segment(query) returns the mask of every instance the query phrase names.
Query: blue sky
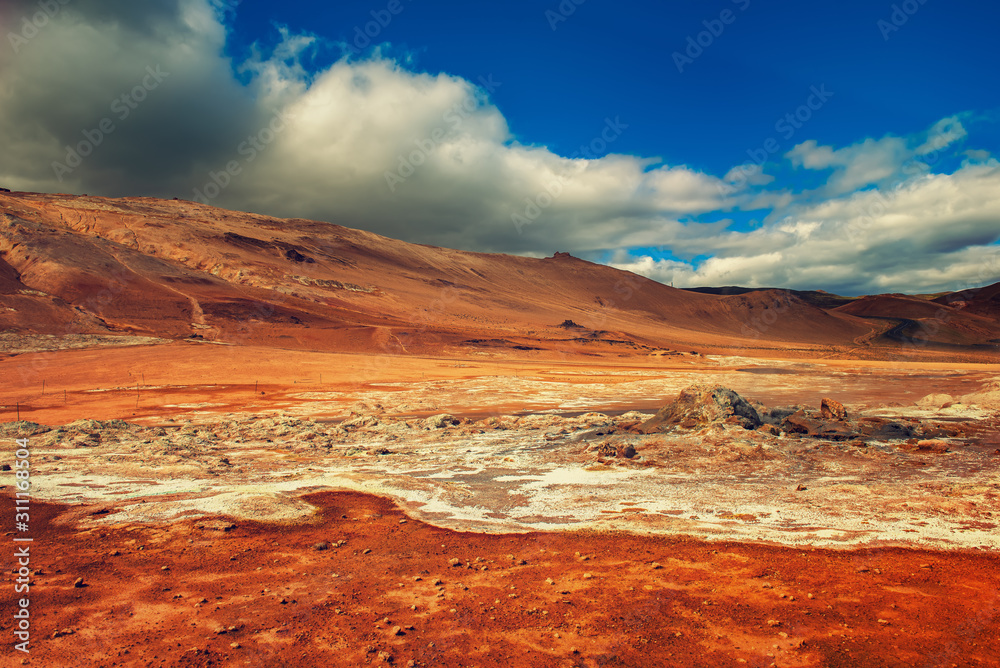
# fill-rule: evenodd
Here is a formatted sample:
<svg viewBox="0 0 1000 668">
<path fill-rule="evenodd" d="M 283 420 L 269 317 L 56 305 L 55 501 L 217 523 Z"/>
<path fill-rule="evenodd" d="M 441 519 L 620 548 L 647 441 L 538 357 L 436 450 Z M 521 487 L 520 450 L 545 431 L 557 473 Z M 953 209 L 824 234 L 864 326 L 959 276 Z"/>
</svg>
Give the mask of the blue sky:
<svg viewBox="0 0 1000 668">
<path fill-rule="evenodd" d="M 863 292 L 946 290 L 1000 280 L 997 240 L 1000 235 L 1000 103 L 995 74 L 1000 7 L 982 2 L 926 0 L 820 3 L 719 0 L 715 2 L 433 2 L 418 0 L 325 3 L 216 0 L 75 0 L 38 21 L 39 3 L 17 0 L 0 14 L 6 43 L 0 46 L 0 137 L 9 148 L 0 161 L 0 178 L 7 187 L 113 195 L 175 196 L 274 215 L 322 219 L 412 241 L 467 249 L 543 256 L 562 250 L 679 285 L 733 284 Z M 109 101 L 144 86 L 127 119 L 111 111 Z M 159 81 L 142 77 L 154 65 L 169 73 Z M 105 118 L 115 129 L 95 134 Z"/>
<path fill-rule="evenodd" d="M 502 84 L 491 96 L 521 142 L 545 145 L 566 156 L 589 141 L 605 116 L 619 116 L 631 126 L 614 146 L 615 151 L 664 159 L 714 173 L 724 173 L 775 132 L 776 121 L 805 102 L 811 86 L 824 84 L 835 94 L 829 106 L 809 121 L 808 136 L 827 144 L 844 145 L 865 137 L 919 132 L 944 117 L 968 110 L 996 110 L 1000 105 L 995 69 L 1000 55 L 996 37 L 1000 6 L 992 3 L 927 1 L 885 40 L 878 20 L 892 21 L 892 3 L 851 0 L 834 3 L 752 0 L 704 2 L 565 2 L 574 12 L 563 18 L 557 2 L 478 2 L 400 0 L 401 10 L 363 52 L 367 55 L 387 41 L 395 54 L 412 58 L 413 70 L 450 73 L 474 82 L 489 73 Z M 235 13 L 232 54 L 245 57 L 251 42 L 274 42 L 277 24 L 327 40 L 330 48 L 319 49 L 317 65 L 328 64 L 342 54 L 335 42 L 352 43 L 386 2 L 310 2 L 256 3 L 244 0 Z M 696 37 L 726 9 L 735 16 L 695 61 L 678 71 L 671 54 L 685 51 L 688 37 Z M 995 149 L 999 127 L 982 127 Z M 552 20 L 545 12 L 555 12 L 563 20 Z"/>
</svg>

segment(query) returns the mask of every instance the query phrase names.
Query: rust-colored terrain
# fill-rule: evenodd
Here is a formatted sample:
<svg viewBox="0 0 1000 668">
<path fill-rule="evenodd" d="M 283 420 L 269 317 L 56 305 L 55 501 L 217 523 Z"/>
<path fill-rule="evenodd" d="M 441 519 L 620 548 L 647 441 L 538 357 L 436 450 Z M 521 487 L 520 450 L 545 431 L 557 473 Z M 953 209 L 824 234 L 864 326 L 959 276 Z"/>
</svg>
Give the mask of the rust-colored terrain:
<svg viewBox="0 0 1000 668">
<path fill-rule="evenodd" d="M 14 526 L 14 470 L 0 471 L 8 555 L 17 537 L 31 537 L 31 653 L 14 650 L 15 562 L 0 596 L 4 662 L 49 666 L 979 666 L 1000 666 L 1000 379 L 997 375 L 1000 283 L 939 295 L 843 297 L 826 293 L 737 288 L 682 290 L 559 253 L 543 259 L 472 253 L 410 244 L 326 223 L 266 218 L 185 202 L 0 192 L 0 466 L 14 466 L 17 437 L 29 440 L 31 486 L 30 529 Z"/>
</svg>

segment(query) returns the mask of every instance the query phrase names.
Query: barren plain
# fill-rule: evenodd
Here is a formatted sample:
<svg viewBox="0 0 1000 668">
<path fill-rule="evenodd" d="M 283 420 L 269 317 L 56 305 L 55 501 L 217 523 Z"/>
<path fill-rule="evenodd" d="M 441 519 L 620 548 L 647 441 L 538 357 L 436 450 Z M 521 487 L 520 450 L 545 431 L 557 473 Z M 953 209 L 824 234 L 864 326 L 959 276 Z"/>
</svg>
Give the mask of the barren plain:
<svg viewBox="0 0 1000 668">
<path fill-rule="evenodd" d="M 842 298 L 777 290 L 714 294 L 682 291 L 566 256 L 535 260 L 414 246 L 342 228 L 324 239 L 318 223 L 267 220 L 187 203 L 0 193 L 5 210 L 0 249 L 0 437 L 9 465 L 19 437 L 30 442 L 32 664 L 142 666 L 410 665 L 415 666 L 998 666 L 1000 614 L 1000 375 L 996 373 L 997 286 L 940 296 Z M 14 471 L 0 478 L 13 519 Z M 6 586 L 0 605 L 13 610 L 18 596 Z M 0 628 L 9 637 L 13 619 L 4 614 Z M 8 520 L 7 540 L 23 534 Z"/>
</svg>

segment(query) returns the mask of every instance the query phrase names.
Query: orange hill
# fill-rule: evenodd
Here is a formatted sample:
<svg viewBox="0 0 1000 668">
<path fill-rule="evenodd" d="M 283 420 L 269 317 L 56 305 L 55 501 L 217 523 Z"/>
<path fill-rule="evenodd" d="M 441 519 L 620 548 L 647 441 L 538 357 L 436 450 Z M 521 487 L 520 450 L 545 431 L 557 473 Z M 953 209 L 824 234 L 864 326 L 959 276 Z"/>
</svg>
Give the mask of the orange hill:
<svg viewBox="0 0 1000 668">
<path fill-rule="evenodd" d="M 559 254 L 545 259 L 467 252 L 408 243 L 332 224 L 234 212 L 185 201 L 0 192 L 0 330 L 55 334 L 72 333 L 131 334 L 314 350 L 446 354 L 471 351 L 522 351 L 526 354 L 664 354 L 670 349 L 854 349 L 884 326 L 869 319 L 872 309 L 857 310 L 858 301 L 836 309 L 823 309 L 787 291 L 765 290 L 726 295 L 679 290 L 628 272 Z M 985 328 L 963 334 L 973 345 L 1000 335 Z M 932 311 L 948 307 L 923 301 Z"/>
</svg>

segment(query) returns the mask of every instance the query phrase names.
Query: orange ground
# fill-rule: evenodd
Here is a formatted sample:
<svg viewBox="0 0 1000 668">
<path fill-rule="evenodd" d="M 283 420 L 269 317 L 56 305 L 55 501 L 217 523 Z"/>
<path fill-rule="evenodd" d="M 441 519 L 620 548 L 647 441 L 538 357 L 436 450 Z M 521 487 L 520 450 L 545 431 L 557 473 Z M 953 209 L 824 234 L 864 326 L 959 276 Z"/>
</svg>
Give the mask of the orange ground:
<svg viewBox="0 0 1000 668">
<path fill-rule="evenodd" d="M 639 370 L 667 376 L 675 372 L 729 374 L 734 388 L 754 377 L 737 372 L 739 365 L 723 367 L 698 355 L 657 358 L 538 359 L 503 356 L 461 358 L 350 354 L 189 343 L 173 343 L 165 345 L 90 349 L 0 356 L 0 421 L 12 421 L 18 417 L 43 424 L 63 424 L 80 418 L 133 420 L 153 416 L 172 416 L 189 411 L 174 406 L 212 403 L 212 413 L 277 410 L 304 403 L 294 395 L 316 391 L 349 393 L 365 390 L 375 384 L 478 378 L 483 376 L 526 377 L 572 383 L 634 381 L 627 373 Z M 873 377 L 872 382 L 862 384 L 867 396 L 837 395 L 845 404 L 854 401 L 914 401 L 913 391 L 963 394 L 978 388 L 939 375 L 957 371 L 991 375 L 994 367 L 988 364 L 923 361 L 832 360 L 799 359 L 847 371 L 853 369 Z M 464 414 L 531 409 L 532 396 L 510 396 L 500 405 L 465 396 L 463 405 L 448 406 L 445 410 Z M 913 374 L 914 382 L 903 385 L 876 381 L 875 374 Z M 631 408 L 655 412 L 667 398 L 658 396 L 634 404 Z M 938 374 L 932 387 L 919 379 L 920 374 Z M 797 394 L 791 402 L 819 401 L 819 397 Z M 748 395 L 767 402 L 758 389 Z"/>
<path fill-rule="evenodd" d="M 72 527 L 71 517 L 101 512 L 100 508 L 33 507 L 32 665 L 90 666 L 352 666 L 374 664 L 433 666 L 994 666 L 1000 656 L 1000 570 L 997 556 L 894 549 L 851 551 L 806 550 L 623 535 L 539 534 L 500 536 L 454 533 L 409 520 L 387 500 L 351 493 L 319 493 L 308 498 L 321 509 L 311 524 L 275 526 L 202 520 L 178 522 L 166 527 L 122 527 L 80 532 Z M 6 611 L 14 604 L 12 587 L 5 587 L 0 602 Z M 0 626 L 9 637 L 11 621 L 5 614 Z M 72 585 L 82 575 L 85 587 Z"/>
</svg>

